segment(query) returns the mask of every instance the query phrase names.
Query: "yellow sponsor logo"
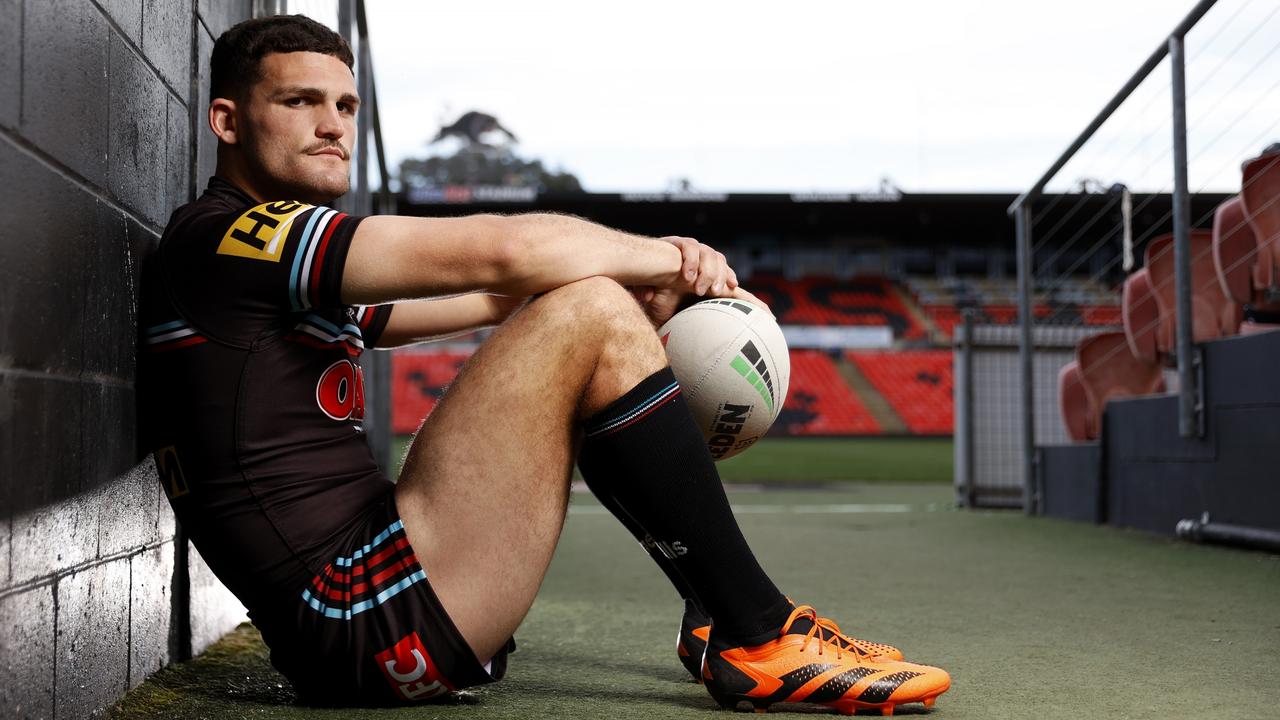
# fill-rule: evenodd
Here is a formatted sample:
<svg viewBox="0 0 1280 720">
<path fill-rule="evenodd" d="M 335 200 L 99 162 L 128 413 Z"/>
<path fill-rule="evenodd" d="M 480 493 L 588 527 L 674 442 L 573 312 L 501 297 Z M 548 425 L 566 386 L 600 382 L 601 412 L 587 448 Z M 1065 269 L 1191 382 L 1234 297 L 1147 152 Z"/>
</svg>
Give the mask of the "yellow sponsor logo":
<svg viewBox="0 0 1280 720">
<path fill-rule="evenodd" d="M 189 488 L 180 464 L 175 446 L 168 446 L 154 451 L 154 457 L 162 485 L 167 495 L 171 499 L 187 494 Z"/>
<path fill-rule="evenodd" d="M 245 212 L 232 225 L 222 239 L 216 253 L 274 262 L 279 262 L 291 224 L 298 215 L 314 206 L 292 201 L 278 201 L 257 206 Z"/>
</svg>

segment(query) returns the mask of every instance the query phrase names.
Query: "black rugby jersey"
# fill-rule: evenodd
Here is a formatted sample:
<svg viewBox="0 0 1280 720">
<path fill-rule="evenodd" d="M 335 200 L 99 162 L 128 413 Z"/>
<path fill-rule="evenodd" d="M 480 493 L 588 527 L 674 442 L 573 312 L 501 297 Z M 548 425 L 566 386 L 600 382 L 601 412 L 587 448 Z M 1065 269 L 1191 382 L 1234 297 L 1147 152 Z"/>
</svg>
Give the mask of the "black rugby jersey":
<svg viewBox="0 0 1280 720">
<path fill-rule="evenodd" d="M 364 403 L 359 355 L 376 341 L 391 314 L 391 306 L 345 306 L 340 301 L 341 278 L 350 243 L 360 219 L 323 207 L 289 201 L 259 203 L 225 180 L 214 178 L 201 198 L 173 212 L 157 250 L 144 265 L 139 321 L 139 412 L 144 448 L 153 455 L 176 515 L 210 568 L 252 612 L 284 597 L 293 598 L 332 555 L 344 532 L 393 487 L 380 474 L 361 431 Z"/>
</svg>

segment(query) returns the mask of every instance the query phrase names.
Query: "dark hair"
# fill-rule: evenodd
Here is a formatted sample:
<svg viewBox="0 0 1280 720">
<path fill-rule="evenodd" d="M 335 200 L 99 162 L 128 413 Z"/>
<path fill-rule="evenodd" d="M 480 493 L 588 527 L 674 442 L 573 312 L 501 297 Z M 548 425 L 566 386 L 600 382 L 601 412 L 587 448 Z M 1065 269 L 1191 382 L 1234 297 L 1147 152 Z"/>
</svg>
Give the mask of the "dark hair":
<svg viewBox="0 0 1280 720">
<path fill-rule="evenodd" d="M 255 83 L 261 79 L 260 62 L 266 55 L 274 53 L 312 52 L 330 55 L 342 60 L 350 69 L 355 61 L 348 43 L 338 34 L 327 27 L 303 15 L 271 16 L 246 20 L 225 31 L 215 42 L 210 63 L 210 101 L 219 97 L 238 99 Z"/>
</svg>

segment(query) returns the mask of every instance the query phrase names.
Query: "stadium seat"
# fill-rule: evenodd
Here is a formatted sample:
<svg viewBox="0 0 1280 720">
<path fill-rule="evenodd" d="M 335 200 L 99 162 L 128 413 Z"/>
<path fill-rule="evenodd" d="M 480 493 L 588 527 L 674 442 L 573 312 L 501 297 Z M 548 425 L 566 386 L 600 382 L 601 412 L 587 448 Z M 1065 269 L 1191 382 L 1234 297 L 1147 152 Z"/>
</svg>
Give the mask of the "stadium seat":
<svg viewBox="0 0 1280 720">
<path fill-rule="evenodd" d="M 1124 283 L 1122 297 L 1122 319 L 1126 340 L 1134 357 L 1144 362 L 1154 364 L 1159 362 L 1161 352 L 1158 346 L 1157 339 L 1160 326 L 1160 312 L 1152 293 L 1147 269 L 1143 268 L 1130 275 Z"/>
<path fill-rule="evenodd" d="M 831 357 L 823 351 L 798 349 L 790 351 L 791 373 L 789 392 L 783 408 L 771 431 L 777 434 L 802 435 L 830 435 L 879 434 L 880 427 L 860 399 L 841 377 Z"/>
<path fill-rule="evenodd" d="M 1110 399 L 1147 395 L 1164 391 L 1161 365 L 1139 360 L 1130 352 L 1125 334 L 1120 332 L 1103 332 L 1082 339 L 1077 345 L 1076 354 L 1081 380 L 1089 399 L 1091 409 L 1092 427 L 1100 431 L 1102 415 L 1106 404 Z"/>
<path fill-rule="evenodd" d="M 1255 289 L 1274 289 L 1280 282 L 1276 266 L 1280 256 L 1280 152 L 1262 155 L 1246 162 L 1243 169 L 1241 198 L 1246 216 L 1251 226 L 1259 248 L 1258 261 L 1254 268 Z"/>
<path fill-rule="evenodd" d="M 1235 196 L 1225 201 L 1215 210 L 1213 232 L 1213 257 L 1216 274 L 1224 294 L 1233 301 L 1241 304 L 1253 302 L 1253 268 L 1257 260 L 1258 245 L 1252 229 L 1246 218 L 1242 198 Z"/>
<path fill-rule="evenodd" d="M 953 336 L 956 327 L 963 324 L 963 312 L 960 308 L 950 305 L 931 304 L 923 306 L 924 311 L 936 327 L 949 338 Z"/>
<path fill-rule="evenodd" d="M 926 331 L 913 317 L 891 287 L 890 281 L 880 277 L 858 277 L 846 281 L 828 277 L 809 277 L 791 281 L 777 275 L 761 274 L 754 276 L 743 284 L 769 305 L 780 323 L 802 325 L 849 325 L 890 327 L 896 337 L 912 339 L 924 337 Z"/>
<path fill-rule="evenodd" d="M 445 351 L 394 351 L 391 359 L 392 381 L 392 432 L 403 434 L 415 432 L 425 417 L 429 415 L 436 403 L 470 356 L 471 352 Z"/>
<path fill-rule="evenodd" d="M 1280 324 L 1262 323 L 1247 320 L 1241 323 L 1239 330 L 1239 335 L 1253 335 L 1266 332 L 1270 332 L 1280 330 Z"/>
<path fill-rule="evenodd" d="M 1084 324 L 1099 326 L 1118 326 L 1123 323 L 1122 308 L 1112 305 L 1082 306 L 1079 311 Z"/>
<path fill-rule="evenodd" d="M 1076 443 L 1096 439 L 1098 435 L 1098 429 L 1094 422 L 1095 414 L 1091 406 L 1088 395 L 1082 382 L 1078 363 L 1074 361 L 1064 366 L 1059 372 L 1058 381 L 1059 407 L 1068 436 Z"/>
<path fill-rule="evenodd" d="M 1192 297 L 1192 314 L 1193 342 L 1199 342 L 1236 334 L 1240 320 L 1240 308 L 1226 297 L 1218 281 L 1212 258 L 1212 231 L 1192 230 L 1190 240 Z M 1146 251 L 1146 265 L 1153 294 L 1160 311 L 1161 325 L 1157 335 L 1158 347 L 1171 353 L 1176 340 L 1176 305 L 1175 256 L 1173 235 L 1163 235 L 1151 240 Z"/>
<path fill-rule="evenodd" d="M 933 435 L 953 433 L 954 427 L 953 359 L 951 350 L 913 350 L 885 352 L 846 352 L 846 358 L 857 366 L 859 370 L 883 397 L 912 433 Z"/>
</svg>

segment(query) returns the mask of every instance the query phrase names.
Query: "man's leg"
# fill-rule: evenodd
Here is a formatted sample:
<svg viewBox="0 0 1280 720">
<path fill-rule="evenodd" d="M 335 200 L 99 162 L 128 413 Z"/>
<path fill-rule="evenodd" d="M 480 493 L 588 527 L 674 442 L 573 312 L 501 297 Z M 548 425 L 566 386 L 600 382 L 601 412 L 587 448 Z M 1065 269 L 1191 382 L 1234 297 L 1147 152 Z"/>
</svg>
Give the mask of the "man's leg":
<svg viewBox="0 0 1280 720">
<path fill-rule="evenodd" d="M 760 568 L 736 524 L 708 451 L 684 403 L 652 326 L 629 294 L 612 280 L 592 279 L 558 289 L 533 302 L 498 330 L 465 368 L 412 444 L 397 492 L 397 503 L 409 538 L 445 608 L 480 659 L 495 653 L 523 619 L 546 571 L 563 522 L 569 475 L 580 425 L 587 432 L 580 463 L 596 491 L 633 532 L 652 536 L 689 582 L 689 587 L 722 627 L 744 635 L 778 629 L 791 606 Z"/>
<path fill-rule="evenodd" d="M 412 443 L 395 493 L 407 535 L 443 606 L 481 661 L 496 653 L 524 618 L 544 577 L 562 527 L 580 419 L 607 405 L 667 363 L 651 325 L 629 294 L 612 280 L 593 278 L 562 287 L 533 301 L 497 330 L 464 368 Z"/>
</svg>

